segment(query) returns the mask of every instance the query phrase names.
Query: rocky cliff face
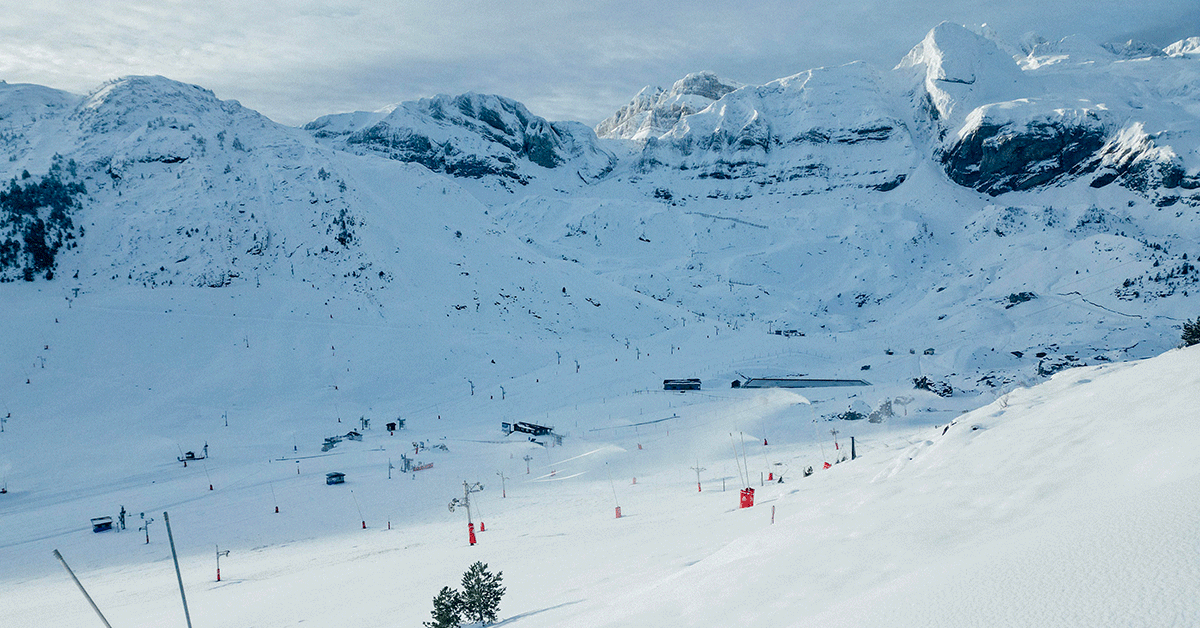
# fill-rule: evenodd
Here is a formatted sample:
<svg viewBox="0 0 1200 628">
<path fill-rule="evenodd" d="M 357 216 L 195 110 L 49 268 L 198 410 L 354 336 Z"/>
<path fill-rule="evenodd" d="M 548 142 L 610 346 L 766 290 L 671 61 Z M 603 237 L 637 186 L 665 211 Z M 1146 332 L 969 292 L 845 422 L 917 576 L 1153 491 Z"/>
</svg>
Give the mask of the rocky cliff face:
<svg viewBox="0 0 1200 628">
<path fill-rule="evenodd" d="M 987 105 L 977 108 L 959 130 L 956 139 L 940 151 L 940 161 L 947 175 L 956 183 L 994 196 L 1007 192 L 1033 189 L 1070 176 L 1091 171 L 1086 164 L 1105 143 L 1108 130 L 1105 125 L 1106 111 L 1074 103 L 1061 107 L 1052 107 L 1041 101 L 1023 99 L 1018 101 Z"/>
</svg>

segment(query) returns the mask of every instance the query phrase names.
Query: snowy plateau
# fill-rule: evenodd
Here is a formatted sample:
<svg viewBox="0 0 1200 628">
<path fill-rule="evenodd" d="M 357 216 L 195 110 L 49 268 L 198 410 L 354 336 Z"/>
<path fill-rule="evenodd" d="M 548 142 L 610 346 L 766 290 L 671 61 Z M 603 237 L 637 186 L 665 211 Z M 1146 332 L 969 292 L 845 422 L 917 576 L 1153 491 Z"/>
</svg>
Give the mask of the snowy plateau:
<svg viewBox="0 0 1200 628">
<path fill-rule="evenodd" d="M 503 95 L 438 96 L 370 112 L 328 114 L 300 128 L 284 126 L 205 89 L 159 77 L 121 77 L 85 95 L 0 81 L 0 565 L 0 626 L 22 627 L 102 625 L 53 553 L 58 550 L 112 626 L 185 625 L 165 521 L 168 514 L 190 616 L 197 627 L 418 626 L 429 620 L 433 597 L 478 559 L 504 575 L 498 626 L 1200 626 L 1200 348 L 1179 348 L 1183 324 L 1200 314 L 1200 37 L 1162 47 L 1037 38 L 1005 43 L 988 31 L 941 23 L 889 70 L 854 61 L 751 86 L 699 71 L 666 88 L 649 86 L 598 126 L 548 121 Z M 749 377 L 861 380 L 868 385 L 795 389 L 741 387 Z M 470 515 L 478 543 L 468 543 L 468 512 L 446 506 L 473 484 Z M 125 530 L 93 532 L 92 520 L 125 510 Z M 701 390 L 664 391 L 663 379 L 700 378 Z M 505 433 L 501 423 L 552 426 L 552 434 Z M 755 489 L 754 505 L 738 508 L 743 488 Z"/>
</svg>

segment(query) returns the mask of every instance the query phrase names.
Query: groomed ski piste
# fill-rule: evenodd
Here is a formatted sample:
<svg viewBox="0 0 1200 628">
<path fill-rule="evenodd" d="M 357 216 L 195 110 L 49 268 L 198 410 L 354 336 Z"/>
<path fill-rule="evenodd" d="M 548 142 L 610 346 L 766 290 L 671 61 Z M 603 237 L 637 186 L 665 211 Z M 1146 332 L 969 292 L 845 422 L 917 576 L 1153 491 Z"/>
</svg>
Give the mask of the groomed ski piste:
<svg viewBox="0 0 1200 628">
<path fill-rule="evenodd" d="M 7 492 L 0 496 L 0 617 L 4 626 L 97 626 L 100 621 L 52 554 L 58 549 L 113 627 L 185 625 L 164 519 L 168 512 L 193 626 L 417 626 L 428 620 L 433 596 L 479 559 L 504 576 L 500 626 L 1188 626 L 1200 623 L 1200 424 L 1200 348 L 1173 350 L 1151 359 L 1068 369 L 1039 384 L 985 396 L 945 398 L 882 381 L 870 394 L 912 400 L 878 423 L 826 419 L 862 390 L 732 390 L 729 381 L 748 365 L 795 362 L 774 336 L 689 323 L 630 349 L 617 342 L 547 360 L 512 377 L 460 378 L 479 360 L 447 353 L 444 372 L 406 373 L 404 355 L 436 350 L 440 343 L 345 312 L 309 317 L 290 314 L 297 301 L 266 288 L 208 292 L 133 289 L 60 300 L 47 298 L 42 285 L 9 285 L 1 331 L 8 342 L 0 457 Z M 467 513 L 447 506 L 467 482 L 485 487 L 471 496 L 477 544 L 468 545 Z M 551 426 L 563 441 L 517 433 L 505 436 L 499 424 L 516 420 Z M 703 378 L 701 391 L 663 392 L 660 380 L 678 374 Z M 117 515 L 125 507 L 126 530 L 93 533 L 89 518 Z M 323 439 L 353 430 L 364 435 L 322 452 Z M 177 458 L 208 445 L 207 457 L 184 466 Z M 401 474 L 401 455 L 432 468 Z M 835 372 L 831 358 L 809 355 L 819 372 Z M 754 506 L 739 509 L 739 492 L 754 488 Z M 326 485 L 328 472 L 346 473 L 345 485 Z M 384 425 L 400 417 L 406 428 L 389 434 Z"/>
</svg>

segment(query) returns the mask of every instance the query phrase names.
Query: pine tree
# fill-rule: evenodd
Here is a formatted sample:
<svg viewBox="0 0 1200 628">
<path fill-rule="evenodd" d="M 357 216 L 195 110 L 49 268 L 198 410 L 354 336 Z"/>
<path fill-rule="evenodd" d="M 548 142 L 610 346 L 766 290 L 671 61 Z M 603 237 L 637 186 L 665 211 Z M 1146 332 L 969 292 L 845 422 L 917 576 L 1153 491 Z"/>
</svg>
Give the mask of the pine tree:
<svg viewBox="0 0 1200 628">
<path fill-rule="evenodd" d="M 462 605 L 462 594 L 456 590 L 444 586 L 433 601 L 433 609 L 431 613 L 433 621 L 422 623 L 427 628 L 457 628 L 461 625 Z"/>
<path fill-rule="evenodd" d="M 496 621 L 500 600 L 506 590 L 502 585 L 502 571 L 492 575 L 488 570 L 486 564 L 478 561 L 469 567 L 462 579 L 462 608 L 463 614 L 467 620 L 482 623 L 486 625 Z"/>
<path fill-rule="evenodd" d="M 1200 343 L 1200 317 L 1196 317 L 1195 321 L 1190 322 L 1185 319 L 1183 326 L 1183 331 L 1182 338 L 1183 346 L 1192 346 Z"/>
</svg>

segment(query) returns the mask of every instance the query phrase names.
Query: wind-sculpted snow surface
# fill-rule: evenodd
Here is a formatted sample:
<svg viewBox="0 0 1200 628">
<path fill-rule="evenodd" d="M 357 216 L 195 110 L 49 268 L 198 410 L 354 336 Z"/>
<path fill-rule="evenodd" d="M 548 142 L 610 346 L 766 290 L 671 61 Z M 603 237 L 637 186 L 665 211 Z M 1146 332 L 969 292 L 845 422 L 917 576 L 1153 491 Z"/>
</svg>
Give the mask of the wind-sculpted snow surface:
<svg viewBox="0 0 1200 628">
<path fill-rule="evenodd" d="M 595 179 L 611 169 L 613 157 L 597 145 L 594 134 L 582 124 L 571 122 L 551 122 L 530 113 L 524 105 L 503 97 L 471 93 L 454 97 L 442 96 L 399 104 L 386 113 L 375 114 L 357 113 L 325 116 L 304 126 L 315 136 L 336 146 L 357 152 L 371 151 L 401 161 L 418 163 L 434 171 L 467 178 L 495 176 L 522 184 L 537 176 L 537 169 L 573 168 L 583 179 Z"/>
</svg>

